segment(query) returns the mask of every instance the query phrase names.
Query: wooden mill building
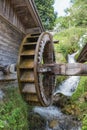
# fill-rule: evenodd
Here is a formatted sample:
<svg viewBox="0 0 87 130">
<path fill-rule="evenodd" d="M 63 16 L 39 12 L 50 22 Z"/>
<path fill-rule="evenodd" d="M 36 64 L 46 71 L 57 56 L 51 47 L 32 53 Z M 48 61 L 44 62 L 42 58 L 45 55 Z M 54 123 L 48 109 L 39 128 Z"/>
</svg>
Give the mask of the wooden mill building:
<svg viewBox="0 0 87 130">
<path fill-rule="evenodd" d="M 41 21 L 36 8 L 35 5 L 34 0 L 0 0 L 0 71 L 0 84 L 4 82 L 2 81 L 11 81 L 16 79 L 16 74 L 14 74 L 4 75 L 2 71 L 2 66 L 4 66 L 4 67 L 11 64 L 16 64 L 17 62 L 18 54 L 21 42 L 26 34 L 30 33 L 31 34 L 36 33 L 40 33 L 44 31 L 44 29 Z"/>
<path fill-rule="evenodd" d="M 44 74 L 44 66 L 41 71 L 40 66 L 41 65 L 46 64 L 44 65 L 49 64 L 48 65 L 55 62 L 55 57 L 53 45 L 53 40 L 51 34 L 47 32 L 44 32 L 44 28 L 42 24 L 41 20 L 39 16 L 35 5 L 34 0 L 0 0 L 0 90 L 2 86 L 7 86 L 8 83 L 9 87 L 11 84 L 15 83 L 16 86 L 19 86 L 20 91 L 23 96 L 28 103 L 34 105 L 48 106 L 52 104 L 53 98 L 53 90 L 55 86 L 55 77 L 53 74 L 59 75 L 59 73 L 61 69 L 58 70 L 58 66 L 55 67 L 55 65 L 54 63 L 54 68 L 53 71 L 56 67 L 58 74 L 56 71 L 52 73 L 54 74 L 47 73 L 50 71 L 48 70 L 52 71 L 52 69 L 45 69 L 46 72 Z M 87 61 L 87 44 L 83 49 L 78 59 L 78 62 L 83 62 Z M 18 72 L 18 79 L 19 85 L 17 85 L 15 81 L 17 81 L 17 74 Z M 17 68 L 17 73 L 16 74 L 16 70 Z M 17 65 L 18 67 L 15 66 Z"/>
</svg>

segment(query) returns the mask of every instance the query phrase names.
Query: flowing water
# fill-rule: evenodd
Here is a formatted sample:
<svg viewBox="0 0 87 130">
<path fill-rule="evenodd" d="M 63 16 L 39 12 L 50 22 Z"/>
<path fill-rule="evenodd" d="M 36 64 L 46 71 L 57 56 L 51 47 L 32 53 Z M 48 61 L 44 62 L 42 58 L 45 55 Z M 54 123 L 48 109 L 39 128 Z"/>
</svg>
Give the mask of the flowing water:
<svg viewBox="0 0 87 130">
<path fill-rule="evenodd" d="M 59 108 L 54 106 L 49 106 L 51 107 L 42 108 L 44 107 L 35 107 L 33 111 L 36 113 L 37 113 L 43 118 L 46 120 L 46 126 L 45 130 L 81 130 L 81 124 L 80 124 L 77 122 L 73 120 L 71 116 L 64 115 Z M 66 80 L 59 86 L 57 88 L 56 93 L 55 91 L 54 95 L 61 93 L 64 95 L 69 96 L 71 96 L 75 91 L 78 85 L 80 77 L 78 76 L 71 76 Z M 68 62 L 71 63 L 75 63 L 74 57 L 76 54 L 77 53 L 70 55 L 68 55 Z"/>
<path fill-rule="evenodd" d="M 51 107 L 43 107 L 45 108 L 41 107 L 35 107 L 34 109 L 34 113 L 38 113 L 41 117 L 42 119 L 43 117 L 46 121 L 46 125 L 44 129 L 45 130 L 81 130 L 81 123 L 74 120 L 75 119 L 70 116 L 64 115 L 59 108 L 58 108 L 54 106 L 49 106 Z M 40 128 L 37 130 L 42 130 Z"/>
<path fill-rule="evenodd" d="M 75 91 L 77 87 L 79 82 L 80 76 L 70 76 L 68 79 L 63 82 L 62 83 L 62 84 L 58 86 L 55 93 L 53 94 L 55 95 L 59 93 L 61 93 L 67 96 L 72 96 L 72 95 Z M 74 58 L 77 53 L 75 53 L 71 55 L 68 55 L 68 63 L 75 63 L 76 62 Z"/>
</svg>

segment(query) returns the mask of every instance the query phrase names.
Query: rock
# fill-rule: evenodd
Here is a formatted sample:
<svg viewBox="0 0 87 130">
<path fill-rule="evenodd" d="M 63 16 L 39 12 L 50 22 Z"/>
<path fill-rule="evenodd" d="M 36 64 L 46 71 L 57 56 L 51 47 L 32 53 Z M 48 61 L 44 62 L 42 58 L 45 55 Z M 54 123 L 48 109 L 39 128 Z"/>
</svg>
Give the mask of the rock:
<svg viewBox="0 0 87 130">
<path fill-rule="evenodd" d="M 73 104 L 71 105 L 67 105 L 62 109 L 62 113 L 63 112 L 70 115 L 74 115 L 75 117 L 79 115 L 80 115 L 81 112 L 80 111 L 79 107 L 77 105 Z"/>
<path fill-rule="evenodd" d="M 57 119 L 53 119 L 55 120 L 51 120 L 49 123 L 49 128 L 53 129 L 57 127 L 58 125 L 59 124 Z"/>
<path fill-rule="evenodd" d="M 34 112 L 36 112 L 34 115 L 34 113 L 31 115 L 29 115 L 30 117 L 29 121 L 31 126 L 32 127 L 28 130 L 82 130 L 80 129 L 81 127 L 81 122 L 79 121 L 78 120 L 75 116 L 75 115 L 72 116 L 63 114 L 63 112 L 62 114 L 59 108 L 58 110 L 58 108 L 54 106 L 51 106 L 46 108 L 39 107 L 41 108 L 36 107 L 39 109 L 34 109 Z M 72 105 L 72 109 L 74 109 L 74 107 L 76 106 Z"/>
<path fill-rule="evenodd" d="M 45 130 L 46 125 L 46 121 L 39 115 L 36 113 L 31 112 L 30 114 L 29 112 L 29 118 L 28 116 L 29 124 L 29 130 Z"/>
<path fill-rule="evenodd" d="M 63 116 L 63 120 L 62 118 L 59 123 L 60 129 L 57 130 L 81 130 L 81 123 L 75 120 L 72 120 L 74 119 L 70 116 L 65 116 L 64 118 Z"/>
<path fill-rule="evenodd" d="M 77 118 L 75 118 L 71 116 L 68 116 L 64 115 L 62 116 L 58 119 L 55 119 L 55 118 L 52 120 L 48 121 L 48 127 L 47 125 L 46 130 L 81 130 L 81 122 L 77 121 Z"/>
<path fill-rule="evenodd" d="M 53 104 L 61 108 L 64 108 L 66 106 L 64 105 L 70 104 L 70 98 L 65 96 L 64 95 L 60 93 L 61 94 L 57 94 L 53 97 L 53 101 L 54 103 Z"/>
</svg>

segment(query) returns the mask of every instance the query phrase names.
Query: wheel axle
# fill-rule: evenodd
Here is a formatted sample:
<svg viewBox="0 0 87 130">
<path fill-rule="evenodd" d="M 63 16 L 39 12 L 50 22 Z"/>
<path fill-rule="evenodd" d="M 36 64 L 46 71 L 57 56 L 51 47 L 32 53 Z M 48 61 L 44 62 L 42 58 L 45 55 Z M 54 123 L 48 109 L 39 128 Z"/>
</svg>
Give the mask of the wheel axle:
<svg viewBox="0 0 87 130">
<path fill-rule="evenodd" d="M 38 65 L 38 72 L 41 73 L 47 73 L 48 72 L 55 75 L 59 75 L 72 76 L 76 76 L 87 75 L 87 64 L 75 63 L 60 64 L 53 63 L 55 64 L 45 64 L 41 66 Z"/>
</svg>

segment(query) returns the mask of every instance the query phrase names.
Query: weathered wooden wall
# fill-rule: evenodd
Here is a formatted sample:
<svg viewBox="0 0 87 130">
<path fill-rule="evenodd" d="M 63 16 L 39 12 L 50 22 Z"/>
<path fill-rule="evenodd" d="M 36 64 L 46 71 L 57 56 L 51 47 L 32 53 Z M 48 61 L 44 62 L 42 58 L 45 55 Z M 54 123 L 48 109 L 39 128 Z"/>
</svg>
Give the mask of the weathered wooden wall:
<svg viewBox="0 0 87 130">
<path fill-rule="evenodd" d="M 23 33 L 16 30 L 10 25 L 3 20 L 5 19 L 0 19 L 0 64 L 7 65 L 14 64 L 12 63 L 17 63 L 18 54 L 20 45 L 23 38 L 24 34 L 21 34 Z M 4 80 L 8 79 L 6 80 L 15 79 L 16 76 L 11 74 L 11 75 L 6 76 L 2 74 L 4 73 L 0 72 L 0 81 L 4 81 L 2 80 L 6 81 Z"/>
<path fill-rule="evenodd" d="M 0 64 L 9 64 L 16 63 L 17 61 L 18 53 L 20 44 L 23 38 L 23 34 L 18 32 L 19 31 L 14 30 L 14 28 L 8 24 L 2 19 L 0 19 Z"/>
<path fill-rule="evenodd" d="M 14 0 L 0 0 L 0 18 L 2 16 L 4 18 L 8 21 L 11 23 L 9 24 L 11 24 L 20 30 L 24 32 L 25 30 L 22 23 L 21 22 L 14 9 L 13 5 L 10 3 Z"/>
<path fill-rule="evenodd" d="M 15 63 L 17 63 L 18 54 L 20 45 L 25 34 L 26 35 L 28 33 L 41 33 L 44 29 L 42 25 L 42 23 L 40 19 L 37 11 L 35 7 L 34 0 L 0 0 L 0 64 L 3 65 L 9 65 Z M 2 81 L 11 80 L 15 79 L 16 75 L 12 74 L 8 75 L 3 75 L 3 72 L 0 71 L 0 84 L 1 82 Z"/>
</svg>

